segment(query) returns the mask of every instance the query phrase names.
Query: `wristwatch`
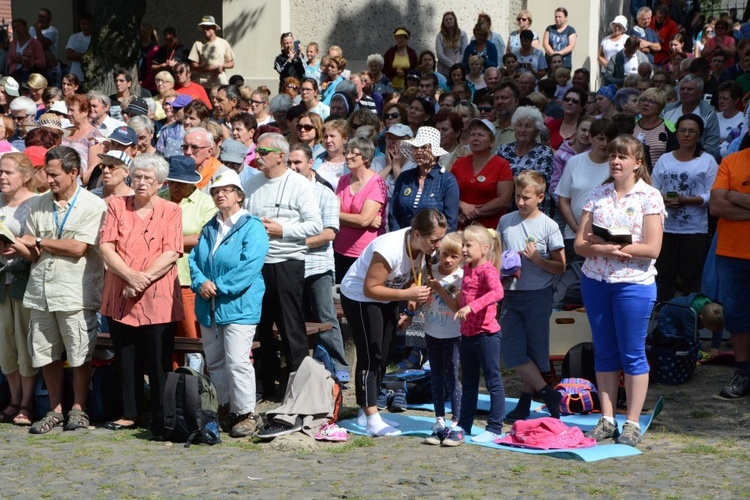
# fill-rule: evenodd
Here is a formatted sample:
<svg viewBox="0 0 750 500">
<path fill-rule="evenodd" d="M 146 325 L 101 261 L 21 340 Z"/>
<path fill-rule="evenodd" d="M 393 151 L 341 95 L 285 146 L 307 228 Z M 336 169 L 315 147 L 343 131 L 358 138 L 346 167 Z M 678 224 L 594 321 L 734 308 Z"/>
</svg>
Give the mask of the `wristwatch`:
<svg viewBox="0 0 750 500">
<path fill-rule="evenodd" d="M 41 249 L 41 244 L 43 239 L 41 237 L 37 237 L 35 241 L 35 245 L 37 249 Z"/>
</svg>

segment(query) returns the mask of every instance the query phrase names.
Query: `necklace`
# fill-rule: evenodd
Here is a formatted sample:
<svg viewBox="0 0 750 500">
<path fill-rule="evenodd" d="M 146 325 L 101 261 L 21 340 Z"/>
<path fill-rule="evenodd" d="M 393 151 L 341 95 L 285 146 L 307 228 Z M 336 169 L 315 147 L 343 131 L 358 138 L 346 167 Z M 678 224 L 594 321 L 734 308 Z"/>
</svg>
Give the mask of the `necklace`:
<svg viewBox="0 0 750 500">
<path fill-rule="evenodd" d="M 406 233 L 406 243 L 408 254 L 410 259 L 410 263 L 412 274 L 414 281 L 417 286 L 421 286 L 421 276 L 422 278 L 421 269 L 421 261 L 419 266 L 420 272 L 418 273 L 416 272 L 416 268 L 414 264 L 414 259 L 413 259 L 411 243 L 410 242 L 411 230 Z"/>
</svg>

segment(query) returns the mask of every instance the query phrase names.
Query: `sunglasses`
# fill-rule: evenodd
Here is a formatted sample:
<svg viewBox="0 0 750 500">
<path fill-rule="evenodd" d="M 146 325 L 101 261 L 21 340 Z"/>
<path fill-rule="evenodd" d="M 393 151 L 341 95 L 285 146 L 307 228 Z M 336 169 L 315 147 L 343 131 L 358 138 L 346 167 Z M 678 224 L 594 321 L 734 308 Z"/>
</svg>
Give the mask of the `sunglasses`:
<svg viewBox="0 0 750 500">
<path fill-rule="evenodd" d="M 400 113 L 398 112 L 393 112 L 395 113 L 384 114 L 384 118 L 387 119 L 396 119 L 400 117 Z"/>
<path fill-rule="evenodd" d="M 288 89 L 292 89 L 297 90 L 299 87 L 295 85 L 291 84 L 289 84 L 285 86 Z"/>
<path fill-rule="evenodd" d="M 299 131 L 303 131 L 303 130 L 308 132 L 313 130 L 315 128 L 313 125 L 309 124 L 297 124 L 296 129 Z"/>
<path fill-rule="evenodd" d="M 478 108 L 480 112 L 490 113 L 493 109 L 493 106 L 479 106 Z"/>
<path fill-rule="evenodd" d="M 256 151 L 259 155 L 264 157 L 272 153 L 282 153 L 283 151 L 278 149 L 272 148 L 268 148 L 258 147 L 257 146 Z"/>
<path fill-rule="evenodd" d="M 530 19 L 526 17 L 519 17 L 518 16 L 517 21 L 527 21 Z"/>
<path fill-rule="evenodd" d="M 576 104 L 580 104 L 581 102 L 580 100 L 568 97 L 567 97 L 563 99 L 564 102 Z"/>
</svg>

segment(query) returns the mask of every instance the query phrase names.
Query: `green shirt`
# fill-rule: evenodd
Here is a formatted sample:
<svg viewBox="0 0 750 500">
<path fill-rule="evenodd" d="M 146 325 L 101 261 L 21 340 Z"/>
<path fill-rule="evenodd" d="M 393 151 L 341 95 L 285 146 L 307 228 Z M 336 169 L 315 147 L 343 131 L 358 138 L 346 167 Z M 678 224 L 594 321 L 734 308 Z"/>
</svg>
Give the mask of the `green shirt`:
<svg viewBox="0 0 750 500">
<path fill-rule="evenodd" d="M 179 205 L 182 210 L 183 236 L 195 235 L 200 233 L 202 228 L 209 220 L 215 216 L 218 211 L 211 196 L 197 189 L 189 197 L 182 199 Z M 180 284 L 182 287 L 190 286 L 192 280 L 190 275 L 188 259 L 189 252 L 185 252 L 181 258 L 177 261 L 177 265 Z M 167 200 L 171 201 L 170 191 L 167 188 L 159 192 L 159 196 Z"/>
</svg>

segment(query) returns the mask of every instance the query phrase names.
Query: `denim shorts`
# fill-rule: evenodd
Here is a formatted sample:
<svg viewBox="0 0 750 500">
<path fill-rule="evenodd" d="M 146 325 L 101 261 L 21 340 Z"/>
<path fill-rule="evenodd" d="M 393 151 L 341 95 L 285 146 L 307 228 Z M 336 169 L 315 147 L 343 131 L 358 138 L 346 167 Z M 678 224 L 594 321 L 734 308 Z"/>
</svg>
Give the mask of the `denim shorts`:
<svg viewBox="0 0 750 500">
<path fill-rule="evenodd" d="M 750 293 L 748 293 L 748 284 L 750 284 L 750 260 L 716 255 L 716 267 L 718 276 L 720 292 L 720 299 L 724 308 L 725 328 L 731 333 L 737 333 L 750 332 Z"/>
</svg>

